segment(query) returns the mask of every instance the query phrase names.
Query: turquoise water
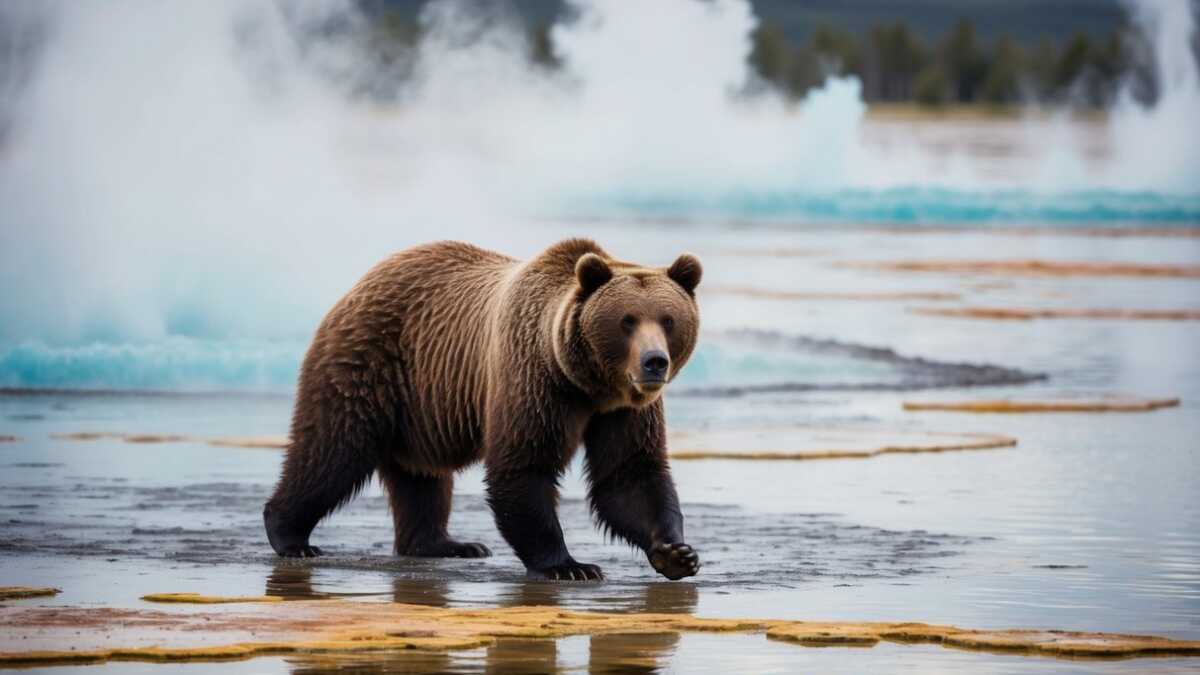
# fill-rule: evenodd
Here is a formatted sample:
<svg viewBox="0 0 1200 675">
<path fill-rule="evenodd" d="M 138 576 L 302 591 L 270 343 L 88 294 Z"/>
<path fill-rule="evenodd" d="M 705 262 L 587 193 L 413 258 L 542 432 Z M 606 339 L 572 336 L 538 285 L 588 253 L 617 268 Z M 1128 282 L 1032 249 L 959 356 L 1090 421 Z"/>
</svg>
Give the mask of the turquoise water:
<svg viewBox="0 0 1200 675">
<path fill-rule="evenodd" d="M 145 392 L 198 392 L 227 391 L 289 393 L 294 389 L 306 344 L 300 341 L 232 340 L 173 337 L 157 341 L 121 343 L 94 343 L 78 346 L 53 346 L 32 342 L 0 349 L 0 389 L 34 389 Z M 762 331 L 707 334 L 691 360 L 672 387 L 681 394 L 726 396 L 761 391 L 800 391 L 830 389 L 878 390 L 915 389 L 961 385 L 1016 383 L 1039 377 L 1034 373 L 1005 369 L 981 372 L 977 367 L 951 363 L 919 361 L 885 349 Z"/>
<path fill-rule="evenodd" d="M 809 192 L 801 190 L 718 190 L 707 192 L 688 190 L 620 191 L 572 201 L 567 211 L 578 210 L 582 204 L 589 212 L 616 217 L 686 218 L 695 217 L 727 219 L 743 223 L 864 223 L 906 225 L 933 224 L 1095 226 L 1121 224 L 1186 225 L 1200 223 L 1200 192 L 1170 193 L 1143 191 L 1089 190 L 1049 193 L 1020 190 L 977 191 L 930 187 L 905 187 L 877 190 L 850 189 L 830 192 Z"/>
<path fill-rule="evenodd" d="M 658 238 L 677 237 L 679 220 L 698 230 L 683 237 L 686 246 L 714 235 L 744 233 L 748 238 L 793 229 L 798 233 L 813 225 L 854 232 L 856 224 L 902 228 L 950 225 L 985 231 L 995 227 L 1038 225 L 1065 231 L 1080 227 L 1165 228 L 1193 226 L 1200 222 L 1200 193 L 1094 190 L 1043 194 L 1026 190 L 989 191 L 914 187 L 889 189 L 818 192 L 775 190 L 633 190 L 585 196 L 561 202 L 558 215 L 570 222 L 585 220 L 653 221 Z M 121 326 L 115 326 L 99 341 L 39 335 L 37 327 L 5 326 L 0 335 L 9 335 L 9 342 L 0 341 L 0 388 L 289 391 L 294 385 L 308 338 L 306 334 L 285 339 L 256 337 L 252 333 L 230 340 L 225 330 L 207 336 L 203 326 L 222 325 L 223 309 L 214 300 L 213 307 L 190 307 L 186 326 L 173 318 L 178 312 L 166 311 L 161 325 L 168 336 L 156 339 L 124 339 Z M 684 387 L 763 386 L 798 383 L 814 388 L 852 384 L 856 386 L 903 386 L 905 380 L 894 364 L 874 362 L 843 353 L 769 349 L 706 339 L 679 383 Z M 316 306 L 302 309 L 313 317 L 321 315 Z M 547 242 L 565 233 L 545 232 Z M 252 292 L 246 302 L 255 305 Z M 787 287 L 782 279 L 773 286 Z"/>
<path fill-rule="evenodd" d="M 294 385 L 306 344 L 299 341 L 238 340 L 232 341 L 178 337 L 154 341 L 106 343 L 100 342 L 55 347 L 34 340 L 0 348 L 0 388 L 110 390 L 224 390 L 277 391 L 290 390 Z"/>
</svg>

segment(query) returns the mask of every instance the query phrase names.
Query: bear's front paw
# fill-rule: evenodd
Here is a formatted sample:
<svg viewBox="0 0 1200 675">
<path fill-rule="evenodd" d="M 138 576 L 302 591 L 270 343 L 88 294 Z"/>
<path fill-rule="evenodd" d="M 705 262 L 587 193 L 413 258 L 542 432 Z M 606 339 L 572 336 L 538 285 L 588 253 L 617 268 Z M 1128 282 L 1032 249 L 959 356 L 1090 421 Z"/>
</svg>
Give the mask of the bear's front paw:
<svg viewBox="0 0 1200 675">
<path fill-rule="evenodd" d="M 687 544 L 681 543 L 663 543 L 653 546 L 647 553 L 649 561 L 656 571 L 671 580 L 677 580 L 697 574 L 700 564 L 697 552 Z"/>
<path fill-rule="evenodd" d="M 527 573 L 529 577 L 553 580 L 574 581 L 603 580 L 604 576 L 600 568 L 596 565 L 581 563 L 571 560 L 564 563 L 539 569 L 529 569 Z"/>
<path fill-rule="evenodd" d="M 285 546 L 277 550 L 278 555 L 282 557 L 295 558 L 306 558 L 322 556 L 324 552 L 318 547 L 306 544 L 297 544 Z"/>
</svg>

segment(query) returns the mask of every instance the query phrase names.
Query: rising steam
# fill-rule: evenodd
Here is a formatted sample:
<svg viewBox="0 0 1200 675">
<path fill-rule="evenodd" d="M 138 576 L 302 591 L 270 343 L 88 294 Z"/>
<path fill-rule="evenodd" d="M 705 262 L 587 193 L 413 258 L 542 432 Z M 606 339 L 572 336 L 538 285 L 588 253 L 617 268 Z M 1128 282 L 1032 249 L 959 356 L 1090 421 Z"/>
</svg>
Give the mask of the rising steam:
<svg viewBox="0 0 1200 675">
<path fill-rule="evenodd" d="M 1034 166 L 1072 167 L 1058 175 L 1023 170 L 999 178 L 903 143 L 880 149 L 862 141 L 864 107 L 857 80 L 831 79 L 796 108 L 755 84 L 747 59 L 756 19 L 747 0 L 659 0 L 641 3 L 578 2 L 552 35 L 563 68 L 553 71 L 530 64 L 523 34 L 501 16 L 479 18 L 451 2 L 434 2 L 422 14 L 424 38 L 405 59 L 407 78 L 396 105 L 371 104 L 346 85 L 383 77 L 354 39 L 360 17 L 350 1 L 283 3 L 261 0 L 172 3 L 120 0 L 110 2 L 8 3 L 8 25 L 44 26 L 32 73 L 19 89 L 6 88 L 0 118 L 0 317 L 0 385 L 25 383 L 4 344 L 29 350 L 158 343 L 172 339 L 305 341 L 325 308 L 369 266 L 390 251 L 424 240 L 458 237 L 524 255 L 562 233 L 536 220 L 609 200 L 690 194 L 703 212 L 709 196 L 736 194 L 838 195 L 839 191 L 950 188 L 967 192 L 1001 189 L 1045 193 L 1082 187 L 1191 194 L 1200 182 L 1200 85 L 1188 45 L 1194 17 L 1188 2 L 1140 2 L 1134 15 L 1154 40 L 1165 89 L 1157 107 L 1146 111 L 1127 97 L 1111 112 L 1111 162 L 1087 166 L 1064 139 L 1038 139 L 1032 147 L 1066 148 L 1055 161 L 1032 161 Z M 334 38 L 305 26 L 349 25 Z"/>
</svg>

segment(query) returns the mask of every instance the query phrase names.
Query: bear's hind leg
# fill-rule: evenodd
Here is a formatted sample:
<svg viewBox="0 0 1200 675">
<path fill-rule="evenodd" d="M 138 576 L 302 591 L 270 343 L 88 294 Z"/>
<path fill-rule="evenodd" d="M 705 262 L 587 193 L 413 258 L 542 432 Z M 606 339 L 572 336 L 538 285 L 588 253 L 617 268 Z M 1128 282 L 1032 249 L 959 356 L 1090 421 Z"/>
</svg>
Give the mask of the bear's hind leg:
<svg viewBox="0 0 1200 675">
<path fill-rule="evenodd" d="M 446 531 L 451 508 L 453 477 L 416 474 L 389 463 L 379 469 L 381 481 L 389 493 L 395 528 L 395 554 L 422 557 L 447 557 L 478 558 L 491 556 L 490 550 L 484 544 L 459 542 L 451 538 Z"/>
<path fill-rule="evenodd" d="M 282 474 L 274 495 L 265 505 L 263 514 L 266 531 L 272 548 L 282 557 L 311 557 L 322 555 L 322 550 L 309 544 L 310 534 L 321 519 L 347 502 L 366 484 L 375 468 L 374 463 L 368 459 L 370 453 L 350 451 L 319 453 L 300 443 L 295 443 L 288 450 L 283 465 Z"/>
</svg>

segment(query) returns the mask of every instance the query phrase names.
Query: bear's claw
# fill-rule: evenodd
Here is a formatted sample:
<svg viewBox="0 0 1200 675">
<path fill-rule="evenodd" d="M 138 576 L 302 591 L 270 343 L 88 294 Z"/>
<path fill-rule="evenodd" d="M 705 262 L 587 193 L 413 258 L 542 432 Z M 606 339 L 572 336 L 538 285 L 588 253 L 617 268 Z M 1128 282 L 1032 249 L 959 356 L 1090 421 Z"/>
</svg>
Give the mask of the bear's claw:
<svg viewBox="0 0 1200 675">
<path fill-rule="evenodd" d="M 698 553 L 689 545 L 682 543 L 664 543 L 653 546 L 648 553 L 648 559 L 655 570 L 670 580 L 677 580 L 697 574 L 700 567 Z"/>
<path fill-rule="evenodd" d="M 569 560 L 568 562 L 537 570 L 528 570 L 528 576 L 550 580 L 577 581 L 603 580 L 604 576 L 599 566 Z"/>
</svg>

